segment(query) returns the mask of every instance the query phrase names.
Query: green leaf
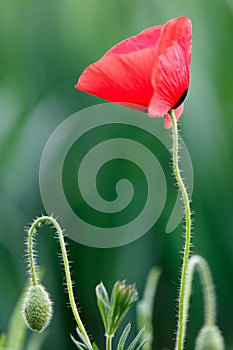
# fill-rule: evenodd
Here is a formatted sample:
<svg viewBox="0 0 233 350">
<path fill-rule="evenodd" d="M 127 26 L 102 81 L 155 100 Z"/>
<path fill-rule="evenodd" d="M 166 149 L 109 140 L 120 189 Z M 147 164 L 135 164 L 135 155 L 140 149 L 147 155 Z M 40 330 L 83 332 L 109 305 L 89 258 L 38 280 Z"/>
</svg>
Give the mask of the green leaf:
<svg viewBox="0 0 233 350">
<path fill-rule="evenodd" d="M 94 343 L 92 343 L 92 347 L 90 347 L 88 343 L 87 343 L 85 338 L 84 338 L 82 334 L 79 330 L 80 329 L 76 329 L 77 332 L 79 336 L 84 342 L 80 342 L 75 339 L 72 335 L 71 333 L 70 336 L 75 346 L 80 350 L 99 350 L 98 346 Z M 82 336 L 82 337 L 80 336 L 81 334 Z"/>
<path fill-rule="evenodd" d="M 128 323 L 123 332 L 120 338 L 118 343 L 117 350 L 123 350 L 124 348 L 125 343 L 130 331 L 131 327 L 130 323 Z"/>
<path fill-rule="evenodd" d="M 127 285 L 125 281 L 118 281 L 114 284 L 110 300 L 107 292 L 102 282 L 96 287 L 97 302 L 104 325 L 106 334 L 111 337 L 114 335 L 123 319 L 126 315 L 132 305 L 137 301 L 138 297 L 138 293 L 135 285 Z"/>
<path fill-rule="evenodd" d="M 133 304 L 137 301 L 138 297 L 138 293 L 136 288 L 134 284 L 132 285 L 128 285 L 123 281 L 117 281 L 114 286 L 112 292 L 110 302 L 111 313 L 110 316 L 110 325 L 108 330 L 108 334 L 113 336 L 122 321 Z"/>
<path fill-rule="evenodd" d="M 96 290 L 97 304 L 104 324 L 105 332 L 107 332 L 109 328 L 110 307 L 109 304 L 109 297 L 106 289 L 103 283 L 101 282 L 98 286 L 97 284 Z"/>
<path fill-rule="evenodd" d="M 76 346 L 77 344 L 83 348 L 90 350 L 93 350 L 92 345 L 91 347 L 82 333 L 79 329 L 80 328 L 76 328 L 76 331 L 78 335 L 82 342 L 79 342 L 74 339 L 71 340 L 75 340 L 76 344 L 75 342 Z M 71 334 L 71 338 L 73 338 L 72 336 Z"/>
<path fill-rule="evenodd" d="M 147 341 L 146 337 L 138 346 L 136 349 L 136 350 L 140 350 L 146 343 Z"/>
<path fill-rule="evenodd" d="M 83 350 L 86 349 L 85 345 L 80 342 L 79 342 L 76 340 L 75 339 L 71 334 L 70 336 L 74 344 L 79 350 Z"/>
<path fill-rule="evenodd" d="M 154 300 L 155 296 L 160 275 L 161 275 L 161 269 L 158 267 L 153 267 L 150 271 L 148 275 L 146 283 L 142 300 L 138 302 L 137 307 L 137 316 L 138 328 L 140 329 L 145 326 L 145 337 L 147 340 L 142 348 L 145 350 L 152 350 L 153 334 L 153 316 Z"/>
<path fill-rule="evenodd" d="M 144 334 L 145 330 L 145 328 L 142 328 L 134 339 L 131 343 L 127 349 L 128 350 L 134 350 L 143 334 Z M 148 339 L 144 339 L 142 343 L 140 344 L 139 344 L 138 348 L 142 347 L 145 342 Z"/>
<path fill-rule="evenodd" d="M 92 343 L 92 346 L 93 350 L 99 350 L 98 345 L 97 347 L 96 343 Z"/>
</svg>

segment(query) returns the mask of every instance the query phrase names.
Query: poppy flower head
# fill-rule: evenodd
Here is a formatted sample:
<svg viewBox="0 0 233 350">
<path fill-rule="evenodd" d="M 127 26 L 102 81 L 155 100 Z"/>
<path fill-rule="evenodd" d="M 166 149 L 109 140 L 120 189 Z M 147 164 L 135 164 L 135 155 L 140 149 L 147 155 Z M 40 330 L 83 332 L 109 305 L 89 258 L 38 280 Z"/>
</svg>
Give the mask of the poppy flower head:
<svg viewBox="0 0 233 350">
<path fill-rule="evenodd" d="M 167 128 L 172 126 L 170 117 L 168 113 L 171 109 L 175 109 L 175 113 L 177 120 L 183 112 L 183 102 L 188 90 L 190 78 L 191 46 L 191 21 L 186 17 L 180 17 L 169 21 L 164 25 L 155 26 L 147 29 L 137 35 L 124 40 L 116 45 L 104 54 L 105 55 L 96 62 L 87 67 L 81 75 L 75 87 L 80 90 L 84 91 L 107 100 L 132 107 L 144 111 L 148 111 L 149 116 L 154 117 L 161 117 L 165 116 L 165 127 Z"/>
</svg>

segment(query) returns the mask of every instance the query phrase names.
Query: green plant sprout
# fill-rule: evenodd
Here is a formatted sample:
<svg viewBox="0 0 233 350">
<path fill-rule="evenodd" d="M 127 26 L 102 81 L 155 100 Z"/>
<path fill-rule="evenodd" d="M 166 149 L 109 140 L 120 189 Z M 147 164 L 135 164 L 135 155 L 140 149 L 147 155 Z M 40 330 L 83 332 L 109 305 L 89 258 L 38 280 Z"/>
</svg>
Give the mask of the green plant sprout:
<svg viewBox="0 0 233 350">
<path fill-rule="evenodd" d="M 27 252 L 29 259 L 29 266 L 30 284 L 27 290 L 23 305 L 23 313 L 27 326 L 34 331 L 42 332 L 50 323 L 52 316 L 52 303 L 49 295 L 45 288 L 40 282 L 38 271 L 38 267 L 35 260 L 34 237 L 38 227 L 43 223 L 47 223 L 52 224 L 57 233 L 61 247 L 70 306 L 77 324 L 77 329 L 78 341 L 71 334 L 71 339 L 79 350 L 97 350 L 98 347 L 95 342 L 91 342 L 90 338 L 81 320 L 74 298 L 69 263 L 62 229 L 54 217 L 46 216 L 42 216 L 34 221 L 28 231 Z M 224 350 L 224 340 L 216 324 L 216 310 L 215 293 L 211 275 L 207 262 L 201 256 L 195 255 L 188 260 L 187 271 L 187 281 L 184 292 L 184 318 L 183 331 L 186 333 L 189 304 L 192 286 L 193 275 L 196 268 L 199 273 L 202 281 L 204 299 L 204 324 L 197 337 L 195 350 Z M 138 300 L 138 293 L 135 285 L 129 285 L 124 281 L 117 281 L 114 286 L 110 297 L 102 281 L 96 288 L 97 303 L 104 326 L 106 342 L 106 350 L 112 350 L 112 340 L 122 322 L 129 310 Z M 139 331 L 131 343 L 126 346 L 127 339 L 131 328 L 130 322 L 126 325 L 119 339 L 116 350 L 138 350 L 142 348 L 145 350 L 152 350 L 153 336 L 153 304 L 161 271 L 158 267 L 154 267 L 150 272 L 148 276 L 142 300 L 137 303 L 137 315 Z"/>
<path fill-rule="evenodd" d="M 23 306 L 23 313 L 26 324 L 31 330 L 41 332 L 49 325 L 52 317 L 52 302 L 49 295 L 44 286 L 40 283 L 40 279 L 38 275 L 38 268 L 35 257 L 34 240 L 34 236 L 38 228 L 43 223 L 52 224 L 57 233 L 62 253 L 62 257 L 65 271 L 66 283 L 68 291 L 69 301 L 74 317 L 77 323 L 77 328 L 76 330 L 80 340 L 78 341 L 71 336 L 73 343 L 81 350 L 85 349 L 89 350 L 93 350 L 97 349 L 97 345 L 91 342 L 86 330 L 81 320 L 75 301 L 68 258 L 62 229 L 55 218 L 47 216 L 43 216 L 36 219 L 28 230 L 27 251 L 29 266 L 30 283 L 25 296 Z M 97 302 L 104 325 L 106 338 L 106 350 L 112 350 L 112 339 L 122 321 L 133 304 L 135 304 L 138 298 L 138 294 L 135 285 L 127 285 L 125 281 L 115 283 L 110 299 L 102 282 L 96 288 Z M 131 343 L 127 349 L 128 350 L 140 349 L 147 339 L 141 340 L 145 329 L 142 329 Z M 123 332 L 118 344 L 118 349 L 125 350 L 124 345 L 130 330 L 130 324 L 128 324 Z"/>
</svg>

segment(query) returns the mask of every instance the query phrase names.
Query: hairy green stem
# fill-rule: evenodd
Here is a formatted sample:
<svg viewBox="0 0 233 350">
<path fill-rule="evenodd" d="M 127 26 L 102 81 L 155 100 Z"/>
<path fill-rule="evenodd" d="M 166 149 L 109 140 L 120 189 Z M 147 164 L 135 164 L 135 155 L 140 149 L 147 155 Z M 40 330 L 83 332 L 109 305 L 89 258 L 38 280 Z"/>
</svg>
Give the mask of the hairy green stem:
<svg viewBox="0 0 233 350">
<path fill-rule="evenodd" d="M 61 228 L 57 221 L 53 217 L 47 216 L 42 216 L 34 221 L 32 225 L 28 231 L 28 248 L 29 260 L 31 280 L 33 285 L 36 286 L 38 282 L 38 276 L 37 278 L 35 258 L 33 251 L 33 236 L 37 229 L 43 222 L 47 222 L 53 225 L 57 232 L 60 244 L 65 272 L 65 275 L 68 292 L 69 300 L 73 314 L 77 323 L 79 329 L 92 349 L 91 343 L 84 326 L 79 315 L 77 307 L 75 301 L 73 291 L 71 276 L 69 267 L 69 263 L 66 250 L 63 233 Z"/>
<path fill-rule="evenodd" d="M 185 314 L 185 319 L 187 320 L 191 290 L 192 286 L 193 276 L 195 268 L 197 269 L 200 275 L 201 280 L 203 288 L 204 302 L 204 325 L 209 326 L 215 325 L 216 321 L 216 300 L 214 287 L 210 270 L 208 265 L 205 259 L 197 255 L 193 255 L 189 260 L 188 266 L 187 279 L 185 291 L 185 308 L 184 312 Z M 184 333 L 186 329 L 186 324 L 185 322 Z"/>
<path fill-rule="evenodd" d="M 177 123 L 175 115 L 174 110 L 170 110 L 169 114 L 172 120 L 173 128 L 173 171 L 183 200 L 185 211 L 185 243 L 183 257 L 183 262 L 181 276 L 180 287 L 179 291 L 178 320 L 177 333 L 175 350 L 181 350 L 183 349 L 185 334 L 185 326 L 186 322 L 185 315 L 185 309 L 184 305 L 185 301 L 185 287 L 187 279 L 187 272 L 189 256 L 190 251 L 191 235 L 191 217 L 190 202 L 188 194 L 180 172 L 179 165 L 178 144 L 178 130 Z"/>
</svg>

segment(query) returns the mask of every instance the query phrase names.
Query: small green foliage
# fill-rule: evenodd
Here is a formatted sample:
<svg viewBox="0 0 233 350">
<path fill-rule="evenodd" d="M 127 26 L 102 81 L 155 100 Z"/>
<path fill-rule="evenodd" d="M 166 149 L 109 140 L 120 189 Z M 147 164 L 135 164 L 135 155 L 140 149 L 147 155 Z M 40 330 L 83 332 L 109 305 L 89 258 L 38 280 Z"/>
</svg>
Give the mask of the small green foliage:
<svg viewBox="0 0 233 350">
<path fill-rule="evenodd" d="M 76 331 L 81 341 L 77 341 L 71 334 L 71 338 L 73 342 L 79 350 L 98 350 L 98 348 L 96 344 L 94 344 L 90 345 L 87 340 L 79 329 L 77 326 Z"/>
<path fill-rule="evenodd" d="M 130 331 L 131 327 L 130 323 L 128 323 L 124 330 L 125 331 L 123 331 L 118 343 L 117 350 L 123 350 L 124 348 L 125 343 Z"/>
<path fill-rule="evenodd" d="M 144 328 L 142 328 L 130 344 L 126 349 L 127 350 L 134 350 L 135 348 L 138 350 L 142 348 L 146 341 L 146 339 L 144 335 Z M 117 350 L 125 350 L 125 344 L 128 336 L 130 332 L 131 327 L 130 323 L 128 323 L 124 330 L 125 331 L 123 331 L 118 343 Z"/>
<path fill-rule="evenodd" d="M 26 322 L 29 328 L 33 330 L 41 332 L 49 325 L 52 315 L 52 303 L 48 293 L 40 283 L 39 285 L 29 287 L 25 299 L 23 309 L 23 314 Z"/>
<path fill-rule="evenodd" d="M 112 292 L 110 300 L 106 290 L 102 282 L 96 287 L 96 291 L 97 301 L 100 312 L 104 324 L 106 335 L 113 336 L 118 328 L 121 322 L 126 315 L 132 305 L 137 301 L 138 297 L 138 293 L 136 289 L 134 284 L 132 285 L 127 285 L 124 280 L 123 282 L 117 281 L 114 286 Z"/>
<path fill-rule="evenodd" d="M 137 304 L 137 320 L 139 329 L 145 327 L 145 337 L 147 340 L 143 347 L 144 350 L 152 350 L 153 334 L 153 314 L 154 300 L 155 296 L 160 275 L 161 275 L 161 269 L 158 267 L 153 267 L 150 271 L 148 275 L 144 291 L 143 298 Z"/>
<path fill-rule="evenodd" d="M 196 340 L 195 350 L 224 350 L 224 340 L 219 329 L 216 325 L 204 325 L 200 331 Z"/>
<path fill-rule="evenodd" d="M 106 349 L 109 350 L 112 348 L 112 339 L 116 332 L 119 326 L 126 315 L 130 308 L 138 299 L 138 293 L 134 284 L 132 285 L 128 285 L 123 281 L 117 281 L 114 285 L 110 299 L 106 289 L 102 282 L 98 286 L 97 284 L 96 290 L 97 302 L 99 309 L 103 322 L 105 330 L 106 340 Z M 130 331 L 130 324 L 128 324 L 124 330 L 120 338 L 118 343 L 117 350 L 124 350 L 124 346 L 127 338 Z M 141 344 L 138 344 L 144 331 L 142 329 L 130 345 L 128 350 L 133 350 L 137 345 L 137 350 L 141 347 L 144 342 L 143 340 Z"/>
<path fill-rule="evenodd" d="M 92 346 L 93 350 L 99 350 L 98 346 L 94 343 L 92 343 Z"/>
<path fill-rule="evenodd" d="M 97 304 L 101 315 L 102 321 L 103 321 L 105 330 L 108 329 L 109 319 L 110 312 L 109 297 L 106 289 L 103 283 L 101 282 L 96 288 Z"/>
<path fill-rule="evenodd" d="M 131 343 L 130 344 L 128 348 L 126 349 L 129 350 L 134 350 L 137 346 L 137 350 L 141 348 L 145 343 L 147 339 L 144 337 L 143 336 L 143 340 L 139 343 L 144 333 L 144 328 L 142 328 L 138 333 Z"/>
</svg>

